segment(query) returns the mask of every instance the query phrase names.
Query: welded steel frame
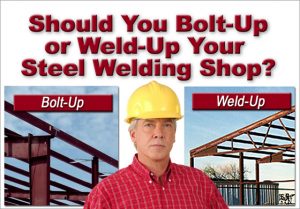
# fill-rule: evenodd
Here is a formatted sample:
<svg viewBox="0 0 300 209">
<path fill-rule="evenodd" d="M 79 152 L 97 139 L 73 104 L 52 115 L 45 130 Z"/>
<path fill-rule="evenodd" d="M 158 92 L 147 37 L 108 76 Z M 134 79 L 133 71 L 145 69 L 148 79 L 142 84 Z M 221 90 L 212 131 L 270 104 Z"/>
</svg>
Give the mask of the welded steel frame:
<svg viewBox="0 0 300 209">
<path fill-rule="evenodd" d="M 212 141 L 208 143 L 190 150 L 190 166 L 194 168 L 194 159 L 198 157 L 214 156 L 234 158 L 239 158 L 240 178 L 239 182 L 240 186 L 240 205 L 244 205 L 244 197 L 243 192 L 244 185 L 248 183 L 244 179 L 244 159 L 255 160 L 256 192 L 256 205 L 260 205 L 260 191 L 259 187 L 260 183 L 259 174 L 259 164 L 277 162 L 295 164 L 295 139 L 291 137 L 290 132 L 295 132 L 295 128 L 286 127 L 282 121 L 283 118 L 291 120 L 295 120 L 295 117 L 289 115 L 295 112 L 295 105 L 289 110 L 282 110 L 270 116 L 253 123 Z M 287 136 L 286 137 L 268 134 L 271 128 L 280 129 L 284 130 Z M 266 142 L 267 138 L 274 138 L 290 142 L 282 145 L 276 144 L 271 144 Z M 254 146 L 247 149 L 234 147 L 234 142 L 251 145 Z M 262 126 L 268 127 L 265 134 L 253 131 Z M 257 136 L 264 137 L 263 143 L 253 140 L 252 136 Z M 253 153 L 265 155 L 264 157 L 245 156 L 246 153 Z M 244 134 L 248 135 L 248 140 L 235 138 Z M 231 142 L 231 146 L 222 146 L 221 144 L 228 141 Z M 272 124 L 276 119 L 280 122 L 281 126 Z M 283 182 L 288 182 L 291 180 L 284 180 Z M 284 160 L 283 157 L 290 157 Z M 289 154 L 288 152 L 293 152 L 293 154 Z M 273 182 L 279 182 L 278 180 Z"/>
</svg>

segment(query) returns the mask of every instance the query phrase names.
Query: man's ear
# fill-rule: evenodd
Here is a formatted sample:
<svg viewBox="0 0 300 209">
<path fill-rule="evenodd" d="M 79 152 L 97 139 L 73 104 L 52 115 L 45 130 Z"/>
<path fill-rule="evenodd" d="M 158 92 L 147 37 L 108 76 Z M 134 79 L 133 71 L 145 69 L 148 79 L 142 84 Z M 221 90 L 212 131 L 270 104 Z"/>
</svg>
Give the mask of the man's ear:
<svg viewBox="0 0 300 209">
<path fill-rule="evenodd" d="M 133 143 L 135 143 L 136 139 L 136 133 L 134 129 L 133 129 L 129 131 L 130 137 Z"/>
</svg>

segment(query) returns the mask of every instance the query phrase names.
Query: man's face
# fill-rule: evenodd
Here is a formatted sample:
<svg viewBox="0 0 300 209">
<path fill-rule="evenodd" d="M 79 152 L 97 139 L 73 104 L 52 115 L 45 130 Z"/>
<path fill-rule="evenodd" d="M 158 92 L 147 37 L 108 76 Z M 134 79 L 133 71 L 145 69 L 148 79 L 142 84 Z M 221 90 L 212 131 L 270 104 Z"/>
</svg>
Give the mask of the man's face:
<svg viewBox="0 0 300 209">
<path fill-rule="evenodd" d="M 137 121 L 135 128 L 130 131 L 130 135 L 133 142 L 135 143 L 138 154 L 139 159 L 142 160 L 142 159 L 154 161 L 169 160 L 169 155 L 173 145 L 175 141 L 175 135 L 176 129 L 175 122 L 171 119 L 141 119 Z"/>
</svg>

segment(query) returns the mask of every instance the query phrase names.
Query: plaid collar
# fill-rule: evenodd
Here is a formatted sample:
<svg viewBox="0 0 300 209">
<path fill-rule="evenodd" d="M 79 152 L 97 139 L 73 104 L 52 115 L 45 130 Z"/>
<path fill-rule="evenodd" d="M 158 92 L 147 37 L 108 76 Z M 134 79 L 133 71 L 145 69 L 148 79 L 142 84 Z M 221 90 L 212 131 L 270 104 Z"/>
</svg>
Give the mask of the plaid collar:
<svg viewBox="0 0 300 209">
<path fill-rule="evenodd" d="M 147 181 L 152 182 L 158 183 L 164 185 L 167 183 L 165 182 L 169 182 L 171 177 L 171 172 L 173 163 L 170 161 L 165 173 L 159 178 L 144 165 L 138 160 L 138 157 L 136 153 L 130 166 L 133 170 L 136 173 L 141 177 Z"/>
</svg>

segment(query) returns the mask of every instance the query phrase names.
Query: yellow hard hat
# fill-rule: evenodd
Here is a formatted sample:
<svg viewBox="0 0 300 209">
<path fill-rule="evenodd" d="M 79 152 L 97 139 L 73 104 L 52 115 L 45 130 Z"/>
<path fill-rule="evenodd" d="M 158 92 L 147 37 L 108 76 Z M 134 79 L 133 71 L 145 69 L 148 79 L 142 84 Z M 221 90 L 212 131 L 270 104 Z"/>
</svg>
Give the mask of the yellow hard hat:
<svg viewBox="0 0 300 209">
<path fill-rule="evenodd" d="M 127 116 L 125 122 L 129 123 L 135 118 L 141 119 L 160 118 L 171 118 L 178 119 L 182 118 L 179 101 L 176 94 L 172 89 L 165 85 L 159 83 L 155 81 L 154 81 L 142 86 L 135 90 L 129 99 L 127 109 Z"/>
</svg>

